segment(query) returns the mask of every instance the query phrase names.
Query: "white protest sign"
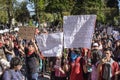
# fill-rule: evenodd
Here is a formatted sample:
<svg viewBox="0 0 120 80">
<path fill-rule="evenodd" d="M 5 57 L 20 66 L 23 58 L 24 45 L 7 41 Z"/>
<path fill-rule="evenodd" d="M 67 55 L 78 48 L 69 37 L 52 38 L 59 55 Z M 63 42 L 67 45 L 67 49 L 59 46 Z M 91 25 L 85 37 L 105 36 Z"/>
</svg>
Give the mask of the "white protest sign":
<svg viewBox="0 0 120 80">
<path fill-rule="evenodd" d="M 111 35 L 112 31 L 112 27 L 108 27 L 107 30 L 107 34 L 110 35 Z"/>
<path fill-rule="evenodd" d="M 42 34 L 37 36 L 36 38 L 38 46 L 40 50 L 45 57 L 51 57 L 55 56 L 53 57 L 60 56 L 61 56 L 63 48 L 63 33 L 54 33 L 50 34 Z"/>
<path fill-rule="evenodd" d="M 64 31 L 64 47 L 67 48 L 81 48 L 79 47 L 85 48 L 89 48 L 89 49 L 91 48 L 91 44 L 94 30 L 96 19 L 96 15 L 80 15 L 76 16 L 64 16 L 63 33 Z"/>
<path fill-rule="evenodd" d="M 119 32 L 114 30 L 113 29 L 112 34 L 115 40 L 118 40 L 119 38 Z"/>
</svg>

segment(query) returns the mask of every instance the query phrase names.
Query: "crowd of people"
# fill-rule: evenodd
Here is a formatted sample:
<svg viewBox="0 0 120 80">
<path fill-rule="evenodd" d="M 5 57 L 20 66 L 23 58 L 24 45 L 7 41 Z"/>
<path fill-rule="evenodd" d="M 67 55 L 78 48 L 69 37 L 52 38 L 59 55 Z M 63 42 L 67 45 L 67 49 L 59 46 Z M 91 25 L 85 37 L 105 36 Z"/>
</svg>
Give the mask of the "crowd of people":
<svg viewBox="0 0 120 80">
<path fill-rule="evenodd" d="M 74 48 L 64 49 L 62 53 L 62 56 L 53 57 L 49 57 L 49 58 L 43 56 L 41 51 L 38 48 L 36 40 L 34 39 L 29 40 L 23 39 L 19 36 L 17 34 L 18 32 L 5 33 L 1 34 L 0 35 L 0 80 L 38 80 L 39 74 L 41 71 L 43 75 L 39 75 L 44 77 L 44 73 L 46 69 L 46 65 L 48 65 L 50 74 L 50 79 L 53 80 L 119 80 L 120 74 L 120 67 L 119 69 L 120 63 L 120 40 L 118 39 L 116 40 L 111 33 L 111 35 L 108 35 L 106 31 L 100 30 L 95 30 L 92 41 L 91 49 L 85 48 Z M 38 29 L 36 34 L 40 34 L 39 33 Z M 44 31 L 45 33 L 48 34 L 48 32 L 46 31 Z"/>
</svg>

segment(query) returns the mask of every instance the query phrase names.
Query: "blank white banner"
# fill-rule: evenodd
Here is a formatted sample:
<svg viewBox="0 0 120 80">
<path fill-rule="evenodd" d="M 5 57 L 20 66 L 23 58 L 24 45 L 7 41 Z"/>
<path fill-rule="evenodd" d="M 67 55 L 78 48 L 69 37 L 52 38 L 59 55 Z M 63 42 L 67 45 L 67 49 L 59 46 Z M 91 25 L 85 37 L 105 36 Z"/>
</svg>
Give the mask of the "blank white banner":
<svg viewBox="0 0 120 80">
<path fill-rule="evenodd" d="M 76 16 L 64 16 L 63 20 L 64 20 L 63 28 L 64 36 L 64 47 L 67 48 L 89 48 L 90 50 L 91 46 L 91 43 L 93 35 L 95 25 L 96 19 L 96 15 L 80 15 Z"/>
<path fill-rule="evenodd" d="M 61 56 L 63 48 L 63 33 L 54 33 L 50 34 L 42 34 L 37 36 L 36 38 L 38 46 L 40 50 L 45 57 L 51 57 L 55 56 L 53 57 L 60 56 Z"/>
</svg>

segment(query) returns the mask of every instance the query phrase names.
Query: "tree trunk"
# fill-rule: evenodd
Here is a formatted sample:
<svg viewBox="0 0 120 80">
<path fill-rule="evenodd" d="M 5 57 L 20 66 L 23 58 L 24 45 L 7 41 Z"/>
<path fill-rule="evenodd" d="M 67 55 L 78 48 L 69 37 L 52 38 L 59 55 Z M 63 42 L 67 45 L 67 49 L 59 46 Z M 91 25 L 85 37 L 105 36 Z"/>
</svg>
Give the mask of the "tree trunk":
<svg viewBox="0 0 120 80">
<path fill-rule="evenodd" d="M 12 17 L 10 7 L 10 1 L 8 0 L 7 5 L 8 5 L 7 9 L 8 19 L 8 23 L 10 29 L 12 25 Z"/>
</svg>

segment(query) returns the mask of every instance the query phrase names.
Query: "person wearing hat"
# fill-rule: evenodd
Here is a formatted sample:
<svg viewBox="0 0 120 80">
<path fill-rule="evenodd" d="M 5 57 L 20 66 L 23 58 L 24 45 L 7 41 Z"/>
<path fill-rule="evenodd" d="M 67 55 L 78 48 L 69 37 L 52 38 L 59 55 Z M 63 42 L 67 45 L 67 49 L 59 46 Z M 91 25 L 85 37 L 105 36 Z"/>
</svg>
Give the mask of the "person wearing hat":
<svg viewBox="0 0 120 80">
<path fill-rule="evenodd" d="M 102 53 L 100 49 L 99 51 L 99 47 L 98 43 L 93 43 L 91 53 L 91 61 L 92 69 L 91 76 L 91 80 L 97 80 L 97 76 L 98 78 L 97 74 L 96 69 L 97 71 L 97 67 L 96 67 L 100 59 L 102 59 L 103 54 Z"/>
<path fill-rule="evenodd" d="M 97 43 L 93 43 L 92 47 L 92 51 L 90 52 L 97 52 L 100 58 L 104 57 L 103 56 L 103 53 L 102 52 L 99 48 L 99 44 L 96 42 Z"/>
</svg>

